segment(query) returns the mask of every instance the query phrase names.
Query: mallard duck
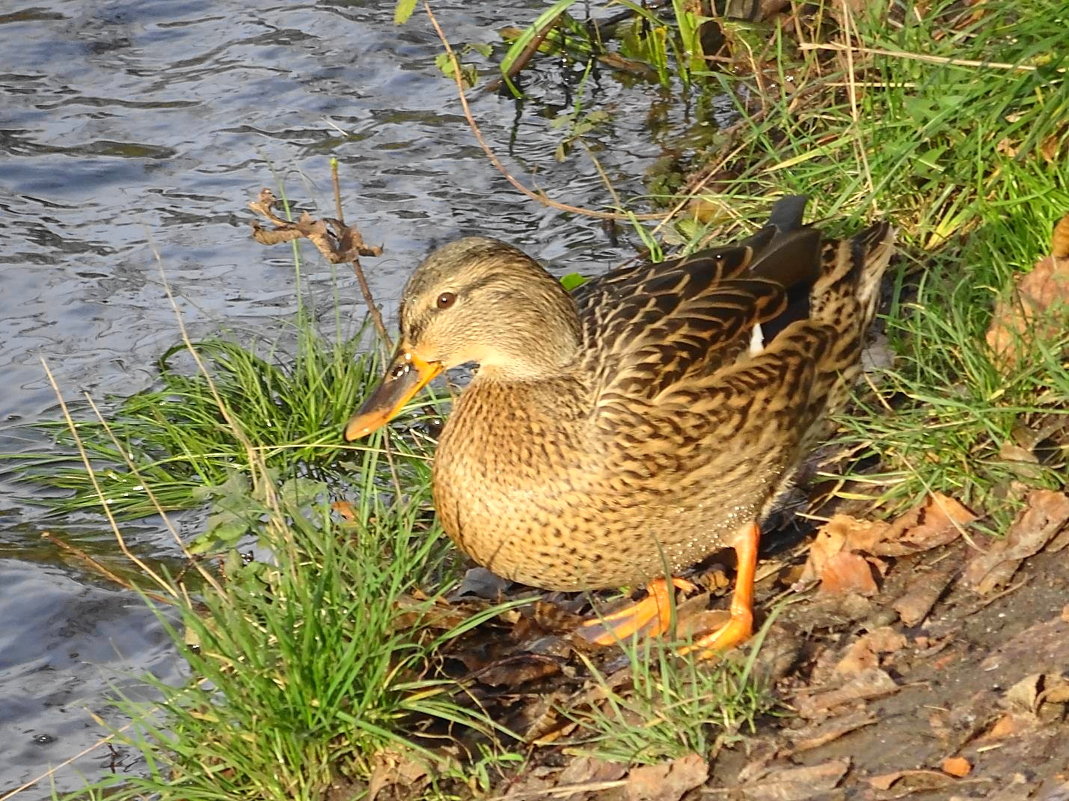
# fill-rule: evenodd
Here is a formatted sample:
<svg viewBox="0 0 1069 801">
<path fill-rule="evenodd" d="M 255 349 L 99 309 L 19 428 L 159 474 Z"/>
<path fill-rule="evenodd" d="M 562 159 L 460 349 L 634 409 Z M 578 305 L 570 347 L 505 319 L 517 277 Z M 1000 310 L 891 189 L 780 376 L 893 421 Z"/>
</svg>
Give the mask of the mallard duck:
<svg viewBox="0 0 1069 801">
<path fill-rule="evenodd" d="M 472 362 L 479 367 L 442 429 L 433 467 L 434 504 L 445 531 L 468 556 L 503 577 L 548 590 L 575 591 L 648 584 L 648 599 L 593 625 L 589 639 L 605 643 L 668 617 L 670 586 L 687 587 L 676 575 L 718 549 L 734 548 L 738 565 L 729 623 L 696 643 L 706 652 L 723 650 L 750 636 L 759 525 L 825 427 L 827 413 L 841 407 L 857 374 L 865 330 L 874 315 L 880 282 L 893 248 L 893 229 L 883 222 L 846 241 L 825 240 L 817 228 L 802 224 L 805 196 L 788 196 L 775 203 L 768 224 L 743 242 L 660 263 L 612 270 L 569 292 L 537 262 L 510 244 L 483 237 L 464 238 L 438 248 L 415 270 L 404 289 L 400 307 L 400 341 L 384 378 L 344 429 L 345 440 L 362 438 L 394 417 L 419 390 L 443 370 Z"/>
</svg>

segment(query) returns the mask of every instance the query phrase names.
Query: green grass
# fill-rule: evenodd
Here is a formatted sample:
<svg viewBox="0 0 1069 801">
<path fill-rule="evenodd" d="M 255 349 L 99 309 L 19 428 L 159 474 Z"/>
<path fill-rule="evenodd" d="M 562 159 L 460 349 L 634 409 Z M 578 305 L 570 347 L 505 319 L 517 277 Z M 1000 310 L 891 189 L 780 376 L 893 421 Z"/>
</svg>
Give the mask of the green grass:
<svg viewBox="0 0 1069 801">
<path fill-rule="evenodd" d="M 294 354 L 277 351 L 277 343 L 261 342 L 249 348 L 221 339 L 174 346 L 157 361 L 157 387 L 105 404 L 104 420 L 84 408 L 76 410 L 74 430 L 93 461 L 100 486 L 112 512 L 122 518 L 135 518 L 163 510 L 187 509 L 205 502 L 204 489 L 223 485 L 235 471 L 248 475 L 254 455 L 272 469 L 292 473 L 298 464 L 315 475 L 344 456 L 339 431 L 374 378 L 381 361 L 362 334 L 341 342 L 330 342 L 307 323 L 297 322 L 291 333 L 297 344 Z M 74 434 L 64 420 L 40 426 L 53 435 L 58 449 L 49 452 L 5 457 L 25 481 L 69 492 L 44 499 L 60 514 L 99 507 L 100 501 L 74 446 Z M 191 356 L 194 351 L 212 377 L 209 381 Z M 155 501 L 144 492 L 144 485 L 151 485 Z"/>
<path fill-rule="evenodd" d="M 768 627 L 767 623 L 744 658 L 714 662 L 699 660 L 695 655 L 681 656 L 677 651 L 678 643 L 645 640 L 623 644 L 628 660 L 626 667 L 607 676 L 588 659 L 583 661 L 591 677 L 593 703 L 561 710 L 565 716 L 579 725 L 578 734 L 567 743 L 567 751 L 628 764 L 653 764 L 694 753 L 708 755 L 737 742 L 755 730 L 757 719 L 775 710 L 775 699 L 769 688 L 754 676 L 757 653 Z"/>
<path fill-rule="evenodd" d="M 368 781 L 376 755 L 389 748 L 400 749 L 432 766 L 448 764 L 448 758 L 414 742 L 413 733 L 437 721 L 444 732 L 447 723 L 495 734 L 495 724 L 477 709 L 456 702 L 457 685 L 434 675 L 435 655 L 448 642 L 497 612 L 493 610 L 444 627 L 432 600 L 418 593 L 420 587 L 441 582 L 449 570 L 447 549 L 440 529 L 426 523 L 422 502 L 382 503 L 374 490 L 360 496 L 356 520 L 342 525 L 332 519 L 321 500 L 326 488 L 308 482 L 280 493 L 278 506 L 268 511 L 260 540 L 277 556 L 277 565 L 257 563 L 239 567 L 214 589 L 180 605 L 181 618 L 171 630 L 176 640 L 195 644 L 183 649 L 193 677 L 184 688 L 156 684 L 164 698 L 150 716 L 143 705 L 129 706 L 137 721 L 136 733 L 123 736 L 148 758 L 149 776 L 123 776 L 113 798 L 208 799 L 319 799 L 333 780 L 343 778 L 359 785 Z"/>
</svg>

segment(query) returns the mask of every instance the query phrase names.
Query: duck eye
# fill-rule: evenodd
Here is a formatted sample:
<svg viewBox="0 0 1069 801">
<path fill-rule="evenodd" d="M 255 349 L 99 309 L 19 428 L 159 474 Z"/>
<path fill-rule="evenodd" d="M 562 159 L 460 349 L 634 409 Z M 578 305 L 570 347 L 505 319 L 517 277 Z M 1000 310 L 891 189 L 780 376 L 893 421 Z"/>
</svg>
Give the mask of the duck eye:
<svg viewBox="0 0 1069 801">
<path fill-rule="evenodd" d="M 436 303 L 438 309 L 446 309 L 452 306 L 456 300 L 456 294 L 452 292 L 444 292 L 438 296 Z"/>
</svg>

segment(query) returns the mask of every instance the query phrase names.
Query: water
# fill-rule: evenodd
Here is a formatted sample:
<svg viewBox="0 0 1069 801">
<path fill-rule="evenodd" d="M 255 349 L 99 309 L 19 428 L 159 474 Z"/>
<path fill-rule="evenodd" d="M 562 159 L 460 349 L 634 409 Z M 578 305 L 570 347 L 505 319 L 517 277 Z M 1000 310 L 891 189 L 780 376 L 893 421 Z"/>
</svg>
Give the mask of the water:
<svg viewBox="0 0 1069 801">
<path fill-rule="evenodd" d="M 305 3 L 262 7 L 226 0 L 134 2 L 42 1 L 0 13 L 0 377 L 0 424 L 58 419 L 56 398 L 40 362 L 49 363 L 64 396 L 128 394 L 150 385 L 154 358 L 178 339 L 178 326 L 164 287 L 169 286 L 193 335 L 228 333 L 247 341 L 252 333 L 274 334 L 297 307 L 289 248 L 264 248 L 251 240 L 246 202 L 281 179 L 290 198 L 316 213 L 333 214 L 328 157 L 340 158 L 347 219 L 358 224 L 368 242 L 385 246 L 385 257 L 365 260 L 372 289 L 390 316 L 402 281 L 431 244 L 475 231 L 508 239 L 567 272 L 598 270 L 631 254 L 610 242 L 600 222 L 542 207 L 516 193 L 481 153 L 458 108 L 454 87 L 432 64 L 442 47 L 424 16 L 399 29 L 391 24 L 392 4 Z M 15 501 L 16 487 L 0 481 L 0 795 L 71 757 L 107 733 L 91 715 L 122 725 L 108 698 L 146 692 L 138 678 L 148 670 L 167 681 L 179 681 L 183 669 L 154 615 L 138 597 L 106 584 L 39 536 L 45 525 L 36 511 Z M 528 79 L 534 100 L 522 105 L 494 95 L 478 95 L 472 106 L 487 139 L 517 178 L 563 202 L 598 207 L 612 200 L 583 148 L 557 164 L 549 121 L 568 108 L 577 73 L 573 67 L 544 62 Z M 641 192 L 640 174 L 660 152 L 645 129 L 650 113 L 663 114 L 665 100 L 653 86 L 624 88 L 610 76 L 598 77 L 598 98 L 614 116 L 586 138 L 617 189 L 626 197 Z M 453 41 L 494 41 L 497 26 L 531 21 L 545 4 L 532 0 L 485 4 L 435 2 L 439 20 Z M 99 748 L 56 773 L 58 789 L 71 789 L 111 768 L 130 769 L 130 758 Z M 106 561 L 117 560 L 113 538 L 97 520 L 64 520 L 64 535 Z M 152 521 L 130 530 L 135 549 L 145 557 L 166 558 L 176 551 L 161 523 Z M 308 249 L 305 278 L 313 297 L 329 307 L 334 289 L 333 271 Z M 364 313 L 352 276 L 338 273 L 343 310 L 357 320 Z M 0 428 L 0 453 L 26 446 L 25 434 Z M 20 800 L 48 797 L 48 782 L 19 795 Z"/>
</svg>

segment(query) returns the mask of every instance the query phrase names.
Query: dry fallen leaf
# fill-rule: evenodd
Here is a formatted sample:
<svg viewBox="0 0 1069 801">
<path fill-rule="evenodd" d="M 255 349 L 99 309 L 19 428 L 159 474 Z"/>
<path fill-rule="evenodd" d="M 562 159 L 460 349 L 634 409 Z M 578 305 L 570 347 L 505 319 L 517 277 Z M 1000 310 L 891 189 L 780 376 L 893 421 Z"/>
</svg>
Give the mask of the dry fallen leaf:
<svg viewBox="0 0 1069 801">
<path fill-rule="evenodd" d="M 628 777 L 626 788 L 628 801 L 678 801 L 684 794 L 701 785 L 708 779 L 709 765 L 705 758 L 697 754 L 689 754 L 666 763 L 633 768 Z"/>
<path fill-rule="evenodd" d="M 830 563 L 834 563 L 837 557 L 844 553 L 870 552 L 875 542 L 881 539 L 888 528 L 888 524 L 878 521 L 866 521 L 841 514 L 836 514 L 818 531 L 809 549 L 807 561 L 798 582 L 799 585 L 806 585 L 823 578 L 826 569 Z"/>
<path fill-rule="evenodd" d="M 906 513 L 893 522 L 880 541 L 874 543 L 872 553 L 878 556 L 900 556 L 932 549 L 950 543 L 959 537 L 964 527 L 976 519 L 975 515 L 957 500 L 937 492 L 930 494 L 924 503 Z"/>
<path fill-rule="evenodd" d="M 820 688 L 808 693 L 800 693 L 791 700 L 800 717 L 811 719 L 825 715 L 830 710 L 845 704 L 885 697 L 898 691 L 899 687 L 892 677 L 883 670 L 876 668 L 851 675 L 848 680 L 832 688 Z"/>
<path fill-rule="evenodd" d="M 907 784 L 912 792 L 920 792 L 937 789 L 946 786 L 954 781 L 953 777 L 939 771 L 918 769 L 916 770 L 904 770 L 870 777 L 866 780 L 873 788 L 885 791 L 902 784 Z"/>
<path fill-rule="evenodd" d="M 907 641 L 904 635 L 890 627 L 881 627 L 866 634 L 851 644 L 836 666 L 835 671 L 843 675 L 853 675 L 879 667 L 881 654 L 897 652 L 906 646 Z"/>
<path fill-rule="evenodd" d="M 922 569 L 909 583 L 904 593 L 892 603 L 892 607 L 899 615 L 903 623 L 908 626 L 918 625 L 926 618 L 935 604 L 944 593 L 960 567 L 956 562 L 947 561 L 929 569 Z"/>
<path fill-rule="evenodd" d="M 964 757 L 958 756 L 956 757 L 949 757 L 943 760 L 940 766 L 941 770 L 950 775 L 959 778 L 966 776 L 972 771 L 972 764 Z"/>
<path fill-rule="evenodd" d="M 872 557 L 901 556 L 934 548 L 951 542 L 959 536 L 963 527 L 975 519 L 975 515 L 955 499 L 933 492 L 923 504 L 906 513 L 890 524 L 876 521 L 866 521 L 840 514 L 833 516 L 818 532 L 810 548 L 806 564 L 798 581 L 798 587 L 820 580 L 820 592 L 828 594 L 845 593 L 866 596 L 875 595 L 878 589 L 872 569 L 885 570 L 885 563 Z"/>
<path fill-rule="evenodd" d="M 385 789 L 390 788 L 395 794 L 408 795 L 417 795 L 430 781 L 426 764 L 414 758 L 410 752 L 397 748 L 385 748 L 375 753 L 372 758 L 372 768 L 369 780 L 366 798 L 372 801 Z"/>
<path fill-rule="evenodd" d="M 1035 490 L 1029 497 L 1027 506 L 1018 516 L 1009 529 L 1005 538 L 992 544 L 988 551 L 973 558 L 964 572 L 963 583 L 981 594 L 987 594 L 1009 581 L 1023 560 L 1039 552 L 1069 521 L 1069 497 L 1064 493 L 1047 490 Z"/>
<path fill-rule="evenodd" d="M 871 564 L 858 553 L 841 552 L 831 557 L 825 564 L 820 575 L 821 582 L 819 592 L 826 594 L 853 594 L 868 597 L 876 595 L 879 589 L 874 578 Z"/>
<path fill-rule="evenodd" d="M 834 790 L 850 768 L 850 760 L 840 759 L 809 767 L 779 769 L 772 771 L 769 778 L 748 782 L 744 785 L 734 789 L 740 798 L 750 801 L 809 801 L 822 792 Z"/>
<path fill-rule="evenodd" d="M 619 780 L 623 779 L 628 770 L 625 763 L 607 761 L 588 756 L 580 756 L 571 760 L 557 776 L 556 781 L 558 785 L 578 785 L 586 783 L 599 783 Z"/>
<path fill-rule="evenodd" d="M 996 305 L 986 338 L 996 364 L 1004 368 L 1012 368 L 1029 355 L 1035 342 L 1057 338 L 1064 333 L 1069 314 L 1069 218 L 1067 214 L 1055 227 L 1051 255 L 1039 260 L 1029 273 L 1016 275 L 1013 287 Z"/>
<path fill-rule="evenodd" d="M 800 729 L 790 730 L 786 732 L 792 743 L 792 748 L 785 756 L 791 755 L 820 747 L 836 740 L 849 733 L 878 722 L 879 718 L 871 712 L 862 710 L 831 719 L 808 725 Z"/>
</svg>

